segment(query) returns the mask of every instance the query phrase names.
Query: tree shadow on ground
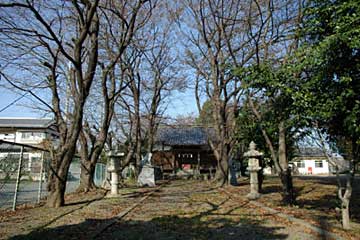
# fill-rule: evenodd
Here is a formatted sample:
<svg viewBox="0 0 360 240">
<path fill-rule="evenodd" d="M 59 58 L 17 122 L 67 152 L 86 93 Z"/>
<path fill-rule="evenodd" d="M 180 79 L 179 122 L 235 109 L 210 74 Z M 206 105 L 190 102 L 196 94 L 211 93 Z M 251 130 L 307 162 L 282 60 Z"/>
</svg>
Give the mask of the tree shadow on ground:
<svg viewBox="0 0 360 240">
<path fill-rule="evenodd" d="M 265 194 L 279 193 L 281 194 L 283 190 L 281 185 L 270 185 L 266 186 L 262 186 L 260 193 L 263 194 L 267 195 Z M 303 194 L 303 191 L 304 187 L 298 187 L 294 186 L 294 189 L 295 199 L 302 194 Z M 313 188 L 312 190 L 314 190 Z"/>
<path fill-rule="evenodd" d="M 98 201 L 104 198 L 105 195 L 97 198 L 96 198 L 88 200 L 80 200 L 66 203 L 65 206 L 73 206 L 85 204 L 85 206 L 86 206 L 92 203 L 93 202 Z"/>
<path fill-rule="evenodd" d="M 59 226 L 55 228 L 47 228 L 39 231 L 35 231 L 25 235 L 18 235 L 10 239 L 156 239 L 160 240 L 165 239 L 257 239 L 283 239 L 287 238 L 287 234 L 275 233 L 282 228 L 276 227 L 272 227 L 262 226 L 260 222 L 246 219 L 242 219 L 236 222 L 226 218 L 200 219 L 199 216 L 191 217 L 180 217 L 176 215 L 169 215 L 155 218 L 149 221 L 120 221 L 113 225 L 102 233 L 98 235 L 99 231 L 109 224 L 113 219 L 88 219 L 79 224 Z"/>
<path fill-rule="evenodd" d="M 227 239 L 231 240 L 240 239 L 285 239 L 288 235 L 283 233 L 283 227 L 267 226 L 263 224 L 267 224 L 259 219 L 255 216 L 237 215 L 231 215 L 236 208 L 232 207 L 225 212 L 221 211 L 225 209 L 225 205 L 230 198 L 228 198 L 217 204 L 208 200 L 200 201 L 208 207 L 202 211 L 198 211 L 195 213 L 187 213 L 183 211 L 179 214 L 171 213 L 153 217 L 148 220 L 139 220 L 146 211 L 142 212 L 138 212 L 135 216 L 140 217 L 135 220 L 126 220 L 113 218 L 109 219 L 88 219 L 78 224 L 74 224 L 64 225 L 53 228 L 43 228 L 28 234 L 15 236 L 10 239 L 131 239 L 155 239 L 159 240 L 172 239 Z"/>
<path fill-rule="evenodd" d="M 280 193 L 281 193 L 282 189 L 282 187 L 278 185 L 271 185 L 269 186 L 262 186 L 261 193 L 262 194 Z"/>
<path fill-rule="evenodd" d="M 330 212 L 335 212 L 338 208 L 337 217 L 340 221 L 341 217 L 341 213 L 340 210 L 341 206 L 340 201 L 337 197 L 336 194 L 327 194 L 318 199 L 302 199 L 297 201 L 297 205 L 298 204 L 300 208 L 303 208 L 311 210 L 319 210 L 323 212 L 324 216 L 328 215 L 329 213 Z M 351 219 L 352 221 L 360 223 L 360 200 L 357 194 L 357 198 L 353 196 L 351 201 L 350 208 L 350 213 Z"/>
<path fill-rule="evenodd" d="M 298 204 L 300 207 L 304 207 L 308 209 L 315 209 L 323 211 L 325 216 L 329 211 L 335 211 L 336 208 L 341 208 L 341 203 L 337 195 L 337 190 L 324 195 L 320 198 L 312 199 L 306 199 L 298 200 Z M 359 199 L 360 191 L 360 178 L 356 177 L 353 183 L 353 190 L 351 199 L 350 204 L 350 212 L 351 220 L 355 222 L 360 223 L 360 197 Z M 337 186 L 337 181 L 336 176 L 323 177 L 309 176 L 304 177 L 297 177 L 300 179 L 306 180 L 310 180 L 314 183 L 325 185 L 332 185 Z M 338 219 L 341 219 L 341 214 L 339 211 L 338 215 Z M 344 176 L 341 177 L 344 178 Z M 341 180 L 344 181 L 344 179 Z"/>
</svg>

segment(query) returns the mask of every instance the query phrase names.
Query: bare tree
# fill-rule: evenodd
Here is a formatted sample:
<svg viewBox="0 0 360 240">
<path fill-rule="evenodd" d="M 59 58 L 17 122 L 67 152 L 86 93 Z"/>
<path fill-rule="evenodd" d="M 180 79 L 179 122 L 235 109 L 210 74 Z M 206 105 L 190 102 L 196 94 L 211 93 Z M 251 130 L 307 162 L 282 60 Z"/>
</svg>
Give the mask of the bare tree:
<svg viewBox="0 0 360 240">
<path fill-rule="evenodd" d="M 128 113 L 129 128 L 127 135 L 127 141 L 129 144 L 129 152 L 135 153 L 135 165 L 138 174 L 141 158 L 142 137 L 141 124 L 141 114 L 140 103 L 141 105 L 140 96 L 142 91 L 141 88 L 141 77 L 139 73 L 139 69 L 142 57 L 142 52 L 137 49 L 137 47 L 132 45 L 127 51 L 127 52 L 123 57 L 123 61 L 122 68 L 126 78 L 129 83 L 130 83 L 127 90 L 124 95 L 120 100 L 120 104 L 124 110 Z M 124 128 L 122 132 L 125 132 Z M 133 156 L 129 156 L 130 159 Z"/>
<path fill-rule="evenodd" d="M 187 50 L 186 63 L 193 68 L 196 76 L 195 86 L 197 103 L 198 108 L 200 108 L 200 95 L 198 91 L 202 90 L 206 98 L 210 100 L 212 104 L 214 125 L 218 137 L 217 141 L 210 141 L 215 156 L 218 162 L 217 173 L 216 179 L 223 185 L 228 182 L 228 173 L 229 169 L 228 162 L 234 143 L 233 133 L 234 126 L 234 116 L 241 93 L 241 83 L 240 79 L 233 75 L 231 71 L 233 67 L 239 67 L 250 63 L 255 55 L 256 50 L 251 43 L 249 35 L 248 21 L 252 20 L 249 16 L 255 15 L 252 10 L 248 3 L 240 1 L 202 0 L 188 0 L 184 2 L 185 10 L 182 17 L 188 19 L 186 27 L 183 32 L 190 44 L 184 44 Z M 254 5 L 253 1 L 249 4 Z"/>
<path fill-rule="evenodd" d="M 48 188 L 49 192 L 47 204 L 52 207 L 59 207 L 64 205 L 64 195 L 69 167 L 76 150 L 76 144 L 81 128 L 85 102 L 88 96 L 96 71 L 98 60 L 98 39 L 99 27 L 98 8 L 99 0 L 92 1 L 73 2 L 39 1 L 29 1 L 4 3 L 0 3 L 1 19 L 1 30 L 3 42 L 11 51 L 17 52 L 17 56 L 9 60 L 8 67 L 18 66 L 18 70 L 24 73 L 33 74 L 39 78 L 46 76 L 42 81 L 50 91 L 51 99 L 51 105 L 38 96 L 34 96 L 53 113 L 60 134 L 59 145 L 52 149 L 52 159 L 50 169 Z M 73 107 L 71 111 L 71 118 L 65 118 L 60 96 L 61 81 L 65 78 L 61 68 L 71 64 L 73 73 L 69 83 L 72 94 Z M 19 67 L 19 63 L 27 59 L 32 59 L 33 66 Z M 36 68 L 41 69 L 39 73 L 33 72 Z M 9 84 L 16 84 L 9 77 Z M 23 90 L 29 90 L 25 86 Z"/>
<path fill-rule="evenodd" d="M 177 62 L 176 55 L 171 51 L 172 45 L 171 40 L 170 42 L 172 32 L 170 31 L 173 27 L 172 22 L 168 22 L 167 26 L 162 29 L 154 29 L 152 33 L 152 41 L 149 46 L 149 50 L 145 52 L 144 56 L 146 60 L 146 66 L 144 66 L 145 70 L 143 76 L 150 76 L 142 82 L 145 93 L 142 100 L 146 110 L 145 115 L 147 122 L 146 126 L 147 152 L 152 152 L 156 133 L 159 125 L 163 119 L 164 113 L 167 107 L 167 102 L 174 91 L 183 89 L 183 79 L 178 74 Z"/>
<path fill-rule="evenodd" d="M 135 154 L 137 173 L 140 169 L 141 154 L 146 151 L 151 153 L 154 142 L 154 139 L 157 129 L 167 105 L 167 101 L 173 91 L 181 89 L 182 86 L 176 66 L 176 55 L 172 50 L 174 36 L 172 31 L 173 20 L 169 18 L 167 11 L 168 6 L 165 2 L 157 6 L 154 10 L 153 18 L 145 25 L 141 32 L 138 32 L 136 39 L 123 57 L 123 72 L 130 83 L 128 88 L 121 100 L 121 104 L 129 113 L 129 120 L 132 124 L 132 137 Z"/>
<path fill-rule="evenodd" d="M 129 84 L 133 86 L 133 80 L 126 80 L 124 76 L 124 70 L 120 67 L 124 65 L 122 58 L 127 48 L 131 43 L 136 32 L 144 26 L 151 16 L 152 10 L 154 6 L 151 2 L 142 0 L 131 3 L 112 1 L 106 1 L 99 6 L 101 10 L 100 18 L 104 20 L 100 33 L 100 50 L 105 54 L 100 55 L 100 63 L 101 73 L 99 77 L 101 82 L 100 87 L 102 90 L 102 113 L 100 117 L 100 125 L 98 129 L 93 129 L 96 131 L 91 131 L 87 119 L 85 119 L 80 139 L 81 147 L 81 168 L 80 185 L 78 190 L 85 191 L 95 188 L 93 180 L 96 164 L 104 147 L 114 111 L 115 104 L 120 94 Z M 146 2 L 149 2 L 149 7 L 144 6 Z"/>
</svg>

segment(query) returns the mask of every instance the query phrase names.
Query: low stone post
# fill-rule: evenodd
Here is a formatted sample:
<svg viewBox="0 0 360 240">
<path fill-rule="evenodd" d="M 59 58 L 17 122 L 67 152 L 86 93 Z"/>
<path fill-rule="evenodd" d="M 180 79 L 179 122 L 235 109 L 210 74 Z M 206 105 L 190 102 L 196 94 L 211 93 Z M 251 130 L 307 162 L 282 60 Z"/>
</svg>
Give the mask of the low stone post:
<svg viewBox="0 0 360 240">
<path fill-rule="evenodd" d="M 141 171 L 138 177 L 138 185 L 141 186 L 145 186 L 154 187 L 156 186 L 155 179 L 155 170 L 151 160 L 152 158 L 152 153 L 148 153 L 144 158 L 142 162 L 142 166 Z"/>
<path fill-rule="evenodd" d="M 112 150 L 107 154 L 109 158 L 109 163 L 107 171 L 111 173 L 111 191 L 110 195 L 115 196 L 119 194 L 118 188 L 119 184 L 119 180 L 120 162 L 120 158 L 124 156 L 124 153 Z"/>
<path fill-rule="evenodd" d="M 250 192 L 247 196 L 250 200 L 254 200 L 259 198 L 260 197 L 258 181 L 258 173 L 261 168 L 259 164 L 259 158 L 264 154 L 256 150 L 256 144 L 252 141 L 249 146 L 249 151 L 248 151 L 243 155 L 248 158 L 249 158 L 248 163 L 248 169 L 250 173 Z"/>
</svg>

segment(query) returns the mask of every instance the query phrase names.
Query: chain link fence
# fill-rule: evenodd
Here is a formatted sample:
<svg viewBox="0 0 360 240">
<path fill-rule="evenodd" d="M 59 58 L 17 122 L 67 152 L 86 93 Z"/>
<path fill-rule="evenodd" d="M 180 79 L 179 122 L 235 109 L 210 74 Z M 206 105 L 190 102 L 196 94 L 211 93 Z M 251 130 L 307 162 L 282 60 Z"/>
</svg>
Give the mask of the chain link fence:
<svg viewBox="0 0 360 240">
<path fill-rule="evenodd" d="M 33 205 L 40 202 L 42 198 L 46 197 L 47 193 L 46 184 L 47 186 L 47 178 L 50 161 L 50 153 L 44 150 L 33 146 L 9 142 L 0 140 L 0 209 L 12 209 L 14 210 L 21 205 L 27 204 Z M 70 166 L 67 182 L 66 191 L 68 193 L 74 192 L 79 185 L 80 173 L 80 160 L 75 158 Z M 95 183 L 100 187 L 105 178 L 105 164 L 97 164 L 94 179 Z"/>
</svg>

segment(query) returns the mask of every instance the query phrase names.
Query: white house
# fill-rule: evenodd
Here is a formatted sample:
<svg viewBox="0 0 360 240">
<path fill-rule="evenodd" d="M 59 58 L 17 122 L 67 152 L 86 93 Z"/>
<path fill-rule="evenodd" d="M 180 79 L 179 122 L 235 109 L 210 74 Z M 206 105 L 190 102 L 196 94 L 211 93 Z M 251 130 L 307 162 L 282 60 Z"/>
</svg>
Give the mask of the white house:
<svg viewBox="0 0 360 240">
<path fill-rule="evenodd" d="M 334 167 L 334 162 L 338 166 L 340 171 L 344 171 L 349 169 L 349 163 L 340 156 L 334 156 L 330 159 L 332 163 L 329 163 L 328 159 L 320 148 L 299 148 L 296 154 L 295 158 L 291 159 L 293 164 L 292 166 L 294 174 L 311 175 L 327 175 L 331 174 L 335 172 Z"/>
<path fill-rule="evenodd" d="M 58 132 L 57 132 L 54 120 L 46 118 L 0 118 L 0 140 L 6 140 L 4 141 L 19 143 L 31 145 L 38 146 L 46 139 L 53 140 L 58 138 Z"/>
<path fill-rule="evenodd" d="M 43 147 L 43 143 L 48 140 L 56 144 L 58 138 L 58 134 L 54 120 L 46 118 L 0 118 L 0 140 L 7 141 L 0 144 L 0 173 L 4 166 L 14 163 L 20 157 L 21 146 L 10 144 L 12 143 L 23 144 L 23 146 L 30 146 L 23 148 L 24 170 L 32 173 L 40 171 L 40 166 L 42 151 L 37 150 Z M 32 145 L 35 148 L 31 148 Z"/>
</svg>

